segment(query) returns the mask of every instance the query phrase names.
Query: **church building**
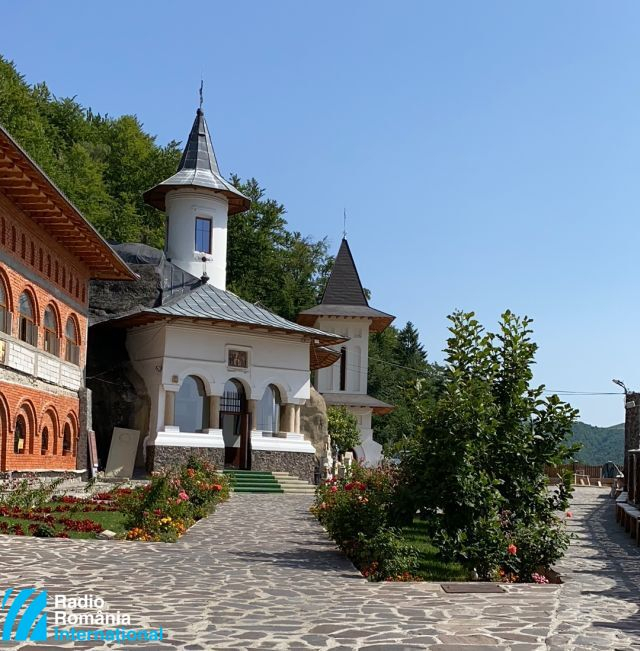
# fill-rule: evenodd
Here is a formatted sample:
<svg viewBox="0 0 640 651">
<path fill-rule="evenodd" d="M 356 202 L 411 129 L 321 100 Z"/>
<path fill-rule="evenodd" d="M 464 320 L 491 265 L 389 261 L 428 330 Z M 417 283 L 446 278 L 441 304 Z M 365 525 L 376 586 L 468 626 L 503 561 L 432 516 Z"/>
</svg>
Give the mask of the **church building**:
<svg viewBox="0 0 640 651">
<path fill-rule="evenodd" d="M 289 321 L 226 290 L 227 222 L 249 208 L 251 202 L 221 176 L 204 114 L 199 108 L 176 173 L 143 194 L 146 203 L 166 212 L 166 242 L 164 252 L 137 243 L 113 247 L 141 278 L 133 283 L 93 283 L 92 288 L 91 368 L 95 429 L 103 445 L 116 424 L 141 431 L 138 464 L 152 470 L 179 462 L 195 450 L 208 456 L 218 465 L 242 469 L 286 471 L 313 482 L 320 454 L 301 428 L 301 410 L 311 394 L 310 372 L 334 363 L 340 356 L 336 349 L 348 336 Z M 131 414 L 116 415 L 123 404 L 132 404 Z"/>
<path fill-rule="evenodd" d="M 369 334 L 383 332 L 396 317 L 370 307 L 360 280 L 347 240 L 343 239 L 323 295 L 319 305 L 300 313 L 297 320 L 302 325 L 334 332 L 345 338 L 345 342 L 333 348 L 340 358 L 337 364 L 317 370 L 315 386 L 323 396 L 328 406 L 344 406 L 356 416 L 361 436 L 361 443 L 355 451 L 357 459 L 364 464 L 376 465 L 382 459 L 382 447 L 373 438 L 372 415 L 389 413 L 394 407 L 367 394 Z"/>
</svg>

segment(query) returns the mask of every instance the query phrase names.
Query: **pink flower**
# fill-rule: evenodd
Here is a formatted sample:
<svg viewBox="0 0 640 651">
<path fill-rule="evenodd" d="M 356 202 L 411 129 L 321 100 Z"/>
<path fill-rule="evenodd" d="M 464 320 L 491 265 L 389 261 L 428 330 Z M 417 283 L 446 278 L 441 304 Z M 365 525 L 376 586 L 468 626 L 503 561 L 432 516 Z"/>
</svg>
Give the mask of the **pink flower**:
<svg viewBox="0 0 640 651">
<path fill-rule="evenodd" d="M 572 513 L 571 511 L 567 511 L 566 513 L 566 517 L 568 518 L 572 518 Z"/>
<path fill-rule="evenodd" d="M 333 485 L 332 487 L 331 485 L 330 492 L 334 493 L 337 492 L 338 489 L 337 486 Z"/>
<path fill-rule="evenodd" d="M 516 555 L 517 553 L 517 549 L 516 545 L 512 543 L 508 546 L 507 550 L 510 555 Z"/>
<path fill-rule="evenodd" d="M 533 573 L 531 576 L 532 580 L 536 583 L 541 584 L 548 584 L 549 582 L 548 578 L 545 576 L 538 573 Z"/>
<path fill-rule="evenodd" d="M 188 497 L 187 493 L 183 490 L 179 492 L 178 497 L 180 501 L 185 501 L 189 500 L 189 495 Z"/>
</svg>

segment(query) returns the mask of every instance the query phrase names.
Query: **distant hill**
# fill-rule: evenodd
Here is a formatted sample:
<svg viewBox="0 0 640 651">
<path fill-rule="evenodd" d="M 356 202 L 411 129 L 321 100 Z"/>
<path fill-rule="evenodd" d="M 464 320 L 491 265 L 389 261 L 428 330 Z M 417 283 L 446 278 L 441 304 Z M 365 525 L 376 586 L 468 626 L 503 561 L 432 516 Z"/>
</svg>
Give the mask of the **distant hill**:
<svg viewBox="0 0 640 651">
<path fill-rule="evenodd" d="M 573 424 L 573 435 L 569 442 L 578 442 L 583 444 L 583 448 L 576 455 L 577 460 L 589 465 L 602 465 L 608 461 L 612 461 L 620 466 L 622 465 L 624 453 L 624 424 L 615 425 L 607 427 L 599 427 L 580 422 Z"/>
</svg>

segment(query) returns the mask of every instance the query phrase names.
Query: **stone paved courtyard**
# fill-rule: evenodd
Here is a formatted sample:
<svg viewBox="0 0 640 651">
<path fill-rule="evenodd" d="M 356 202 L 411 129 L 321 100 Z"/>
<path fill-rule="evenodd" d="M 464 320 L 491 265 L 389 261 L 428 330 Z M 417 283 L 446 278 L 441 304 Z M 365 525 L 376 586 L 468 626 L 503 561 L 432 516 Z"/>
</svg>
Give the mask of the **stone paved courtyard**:
<svg viewBox="0 0 640 651">
<path fill-rule="evenodd" d="M 582 488 L 576 491 L 570 525 L 577 538 L 559 569 L 567 580 L 563 586 L 509 585 L 503 594 L 445 594 L 438 584 L 372 584 L 365 581 L 335 549 L 308 512 L 309 496 L 237 494 L 212 517 L 195 525 L 177 544 L 137 543 L 0 537 L 2 589 L 36 586 L 69 597 L 91 593 L 105 599 L 107 609 L 131 613 L 131 627 L 164 628 L 165 640 L 145 648 L 198 650 L 233 649 L 301 649 L 372 650 L 429 649 L 478 651 L 497 648 L 518 651 L 541 649 L 626 649 L 640 646 L 640 618 L 637 611 L 640 594 L 640 549 L 614 524 L 613 504 L 604 490 Z M 63 643 L 15 643 L 10 647 L 46 651 L 64 647 Z M 73 648 L 141 648 L 141 644 L 76 643 Z"/>
</svg>

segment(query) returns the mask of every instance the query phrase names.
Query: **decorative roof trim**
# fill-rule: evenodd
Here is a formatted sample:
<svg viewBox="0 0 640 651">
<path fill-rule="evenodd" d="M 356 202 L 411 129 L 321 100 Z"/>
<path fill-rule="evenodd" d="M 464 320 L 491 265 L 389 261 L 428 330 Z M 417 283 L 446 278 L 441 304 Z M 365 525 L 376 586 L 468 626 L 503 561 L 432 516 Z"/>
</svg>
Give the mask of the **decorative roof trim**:
<svg viewBox="0 0 640 651">
<path fill-rule="evenodd" d="M 0 191 L 35 223 L 57 241 L 68 251 L 86 265 L 90 272 L 91 278 L 110 280 L 132 280 L 137 278 L 136 274 L 125 264 L 96 230 L 39 166 L 0 124 Z"/>
</svg>

